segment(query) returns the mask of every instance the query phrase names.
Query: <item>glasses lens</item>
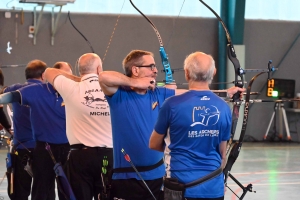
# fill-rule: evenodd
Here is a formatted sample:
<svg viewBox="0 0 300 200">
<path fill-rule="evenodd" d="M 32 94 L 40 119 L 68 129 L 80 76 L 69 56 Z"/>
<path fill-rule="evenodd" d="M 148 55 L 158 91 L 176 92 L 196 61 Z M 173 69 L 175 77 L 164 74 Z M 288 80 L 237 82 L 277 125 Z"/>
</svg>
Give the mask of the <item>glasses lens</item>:
<svg viewBox="0 0 300 200">
<path fill-rule="evenodd" d="M 156 68 L 156 65 L 155 64 L 151 64 L 150 66 L 152 71 Z"/>
</svg>

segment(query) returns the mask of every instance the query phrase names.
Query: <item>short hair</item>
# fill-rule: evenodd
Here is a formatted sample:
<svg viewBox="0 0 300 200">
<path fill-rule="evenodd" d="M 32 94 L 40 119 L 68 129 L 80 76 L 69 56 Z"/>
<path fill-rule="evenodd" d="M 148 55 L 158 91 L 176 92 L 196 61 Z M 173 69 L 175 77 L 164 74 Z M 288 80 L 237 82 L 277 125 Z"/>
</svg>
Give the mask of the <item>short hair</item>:
<svg viewBox="0 0 300 200">
<path fill-rule="evenodd" d="M 47 67 L 46 63 L 40 60 L 31 60 L 27 65 L 25 71 L 25 75 L 26 79 L 32 79 L 41 78 L 43 74 Z"/>
<path fill-rule="evenodd" d="M 57 62 L 53 65 L 53 68 L 60 69 L 61 69 L 63 65 L 62 63 L 66 63 L 70 68 L 71 70 L 72 68 L 72 67 L 70 63 L 66 62 Z"/>
<path fill-rule="evenodd" d="M 152 52 L 141 50 L 132 50 L 124 59 L 122 63 L 124 71 L 126 76 L 131 77 L 132 75 L 132 68 L 133 66 L 137 66 L 142 65 L 142 57 L 146 55 L 150 55 L 150 56 L 154 57 L 154 54 Z"/>
<path fill-rule="evenodd" d="M 4 76 L 2 71 L 0 68 L 0 86 L 3 86 L 4 84 Z"/>
<path fill-rule="evenodd" d="M 196 52 L 191 54 L 185 59 L 184 64 L 184 69 L 187 70 L 188 70 L 188 75 L 190 79 L 194 81 L 207 82 L 210 84 L 212 82 L 214 74 L 215 68 L 215 62 L 211 55 L 205 54 L 201 52 Z M 209 57 L 210 59 L 208 65 L 209 66 L 204 66 L 208 64 L 197 57 L 200 55 L 204 55 L 203 54 Z"/>
<path fill-rule="evenodd" d="M 93 53 L 88 53 L 81 56 L 78 61 L 78 68 L 80 75 L 88 74 L 94 72 L 97 67 L 98 67 L 98 63 L 96 63 L 98 60 L 101 67 L 102 69 L 102 63 L 101 59 L 97 54 Z"/>
</svg>

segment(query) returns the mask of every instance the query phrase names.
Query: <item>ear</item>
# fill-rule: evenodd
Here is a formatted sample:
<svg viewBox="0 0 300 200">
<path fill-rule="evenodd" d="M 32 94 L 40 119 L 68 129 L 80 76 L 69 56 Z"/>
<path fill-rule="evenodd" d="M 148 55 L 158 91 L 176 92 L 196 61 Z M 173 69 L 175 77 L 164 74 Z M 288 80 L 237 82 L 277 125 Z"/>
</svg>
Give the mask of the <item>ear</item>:
<svg viewBox="0 0 300 200">
<path fill-rule="evenodd" d="M 103 71 L 102 68 L 103 67 L 99 65 L 97 68 L 97 74 L 98 74 Z"/>
<path fill-rule="evenodd" d="M 44 83 L 46 79 L 45 78 L 45 72 L 43 72 L 41 78 L 41 79 Z"/>
<path fill-rule="evenodd" d="M 216 67 L 214 70 L 213 76 L 215 76 L 217 71 Z"/>
<path fill-rule="evenodd" d="M 185 70 L 185 77 L 186 81 L 189 81 L 190 77 L 189 76 L 189 72 L 186 68 Z"/>
<path fill-rule="evenodd" d="M 131 68 L 132 72 L 133 77 L 134 76 L 138 76 L 139 72 L 139 68 L 135 66 L 134 66 Z"/>
</svg>

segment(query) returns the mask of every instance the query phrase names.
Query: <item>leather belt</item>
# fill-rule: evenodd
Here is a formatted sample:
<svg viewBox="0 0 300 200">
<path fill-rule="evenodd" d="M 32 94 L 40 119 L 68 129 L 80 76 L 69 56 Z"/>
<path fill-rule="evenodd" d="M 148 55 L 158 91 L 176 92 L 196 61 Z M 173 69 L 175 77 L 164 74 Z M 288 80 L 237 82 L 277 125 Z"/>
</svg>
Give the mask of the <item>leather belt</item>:
<svg viewBox="0 0 300 200">
<path fill-rule="evenodd" d="M 103 148 L 103 149 L 107 147 L 106 145 L 101 145 L 94 147 L 85 146 L 84 144 L 72 144 L 74 145 L 70 145 L 70 150 L 81 150 L 90 149 L 94 149 L 101 148 L 99 149 Z"/>
</svg>

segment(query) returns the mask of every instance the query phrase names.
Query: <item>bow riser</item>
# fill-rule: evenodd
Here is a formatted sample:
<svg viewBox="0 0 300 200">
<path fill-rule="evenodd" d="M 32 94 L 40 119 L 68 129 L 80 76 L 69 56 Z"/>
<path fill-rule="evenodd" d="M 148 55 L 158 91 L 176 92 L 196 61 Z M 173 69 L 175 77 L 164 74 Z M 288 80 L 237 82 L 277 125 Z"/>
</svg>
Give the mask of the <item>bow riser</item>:
<svg viewBox="0 0 300 200">
<path fill-rule="evenodd" d="M 135 9 L 148 21 L 154 30 L 156 34 L 160 45 L 160 49 L 159 49 L 162 65 L 164 69 L 165 75 L 165 81 L 164 79 L 165 84 L 170 84 L 174 83 L 172 72 L 169 62 L 167 54 L 163 45 L 163 42 L 161 37 L 160 34 L 152 21 L 143 13 L 136 7 L 132 1 L 133 0 L 130 0 L 130 2 Z"/>
<path fill-rule="evenodd" d="M 170 84 L 174 82 L 172 72 L 168 59 L 168 57 L 165 50 L 163 46 L 161 46 L 159 52 L 160 52 L 161 60 L 164 70 L 165 74 L 165 80 L 164 80 L 166 84 Z"/>
</svg>

